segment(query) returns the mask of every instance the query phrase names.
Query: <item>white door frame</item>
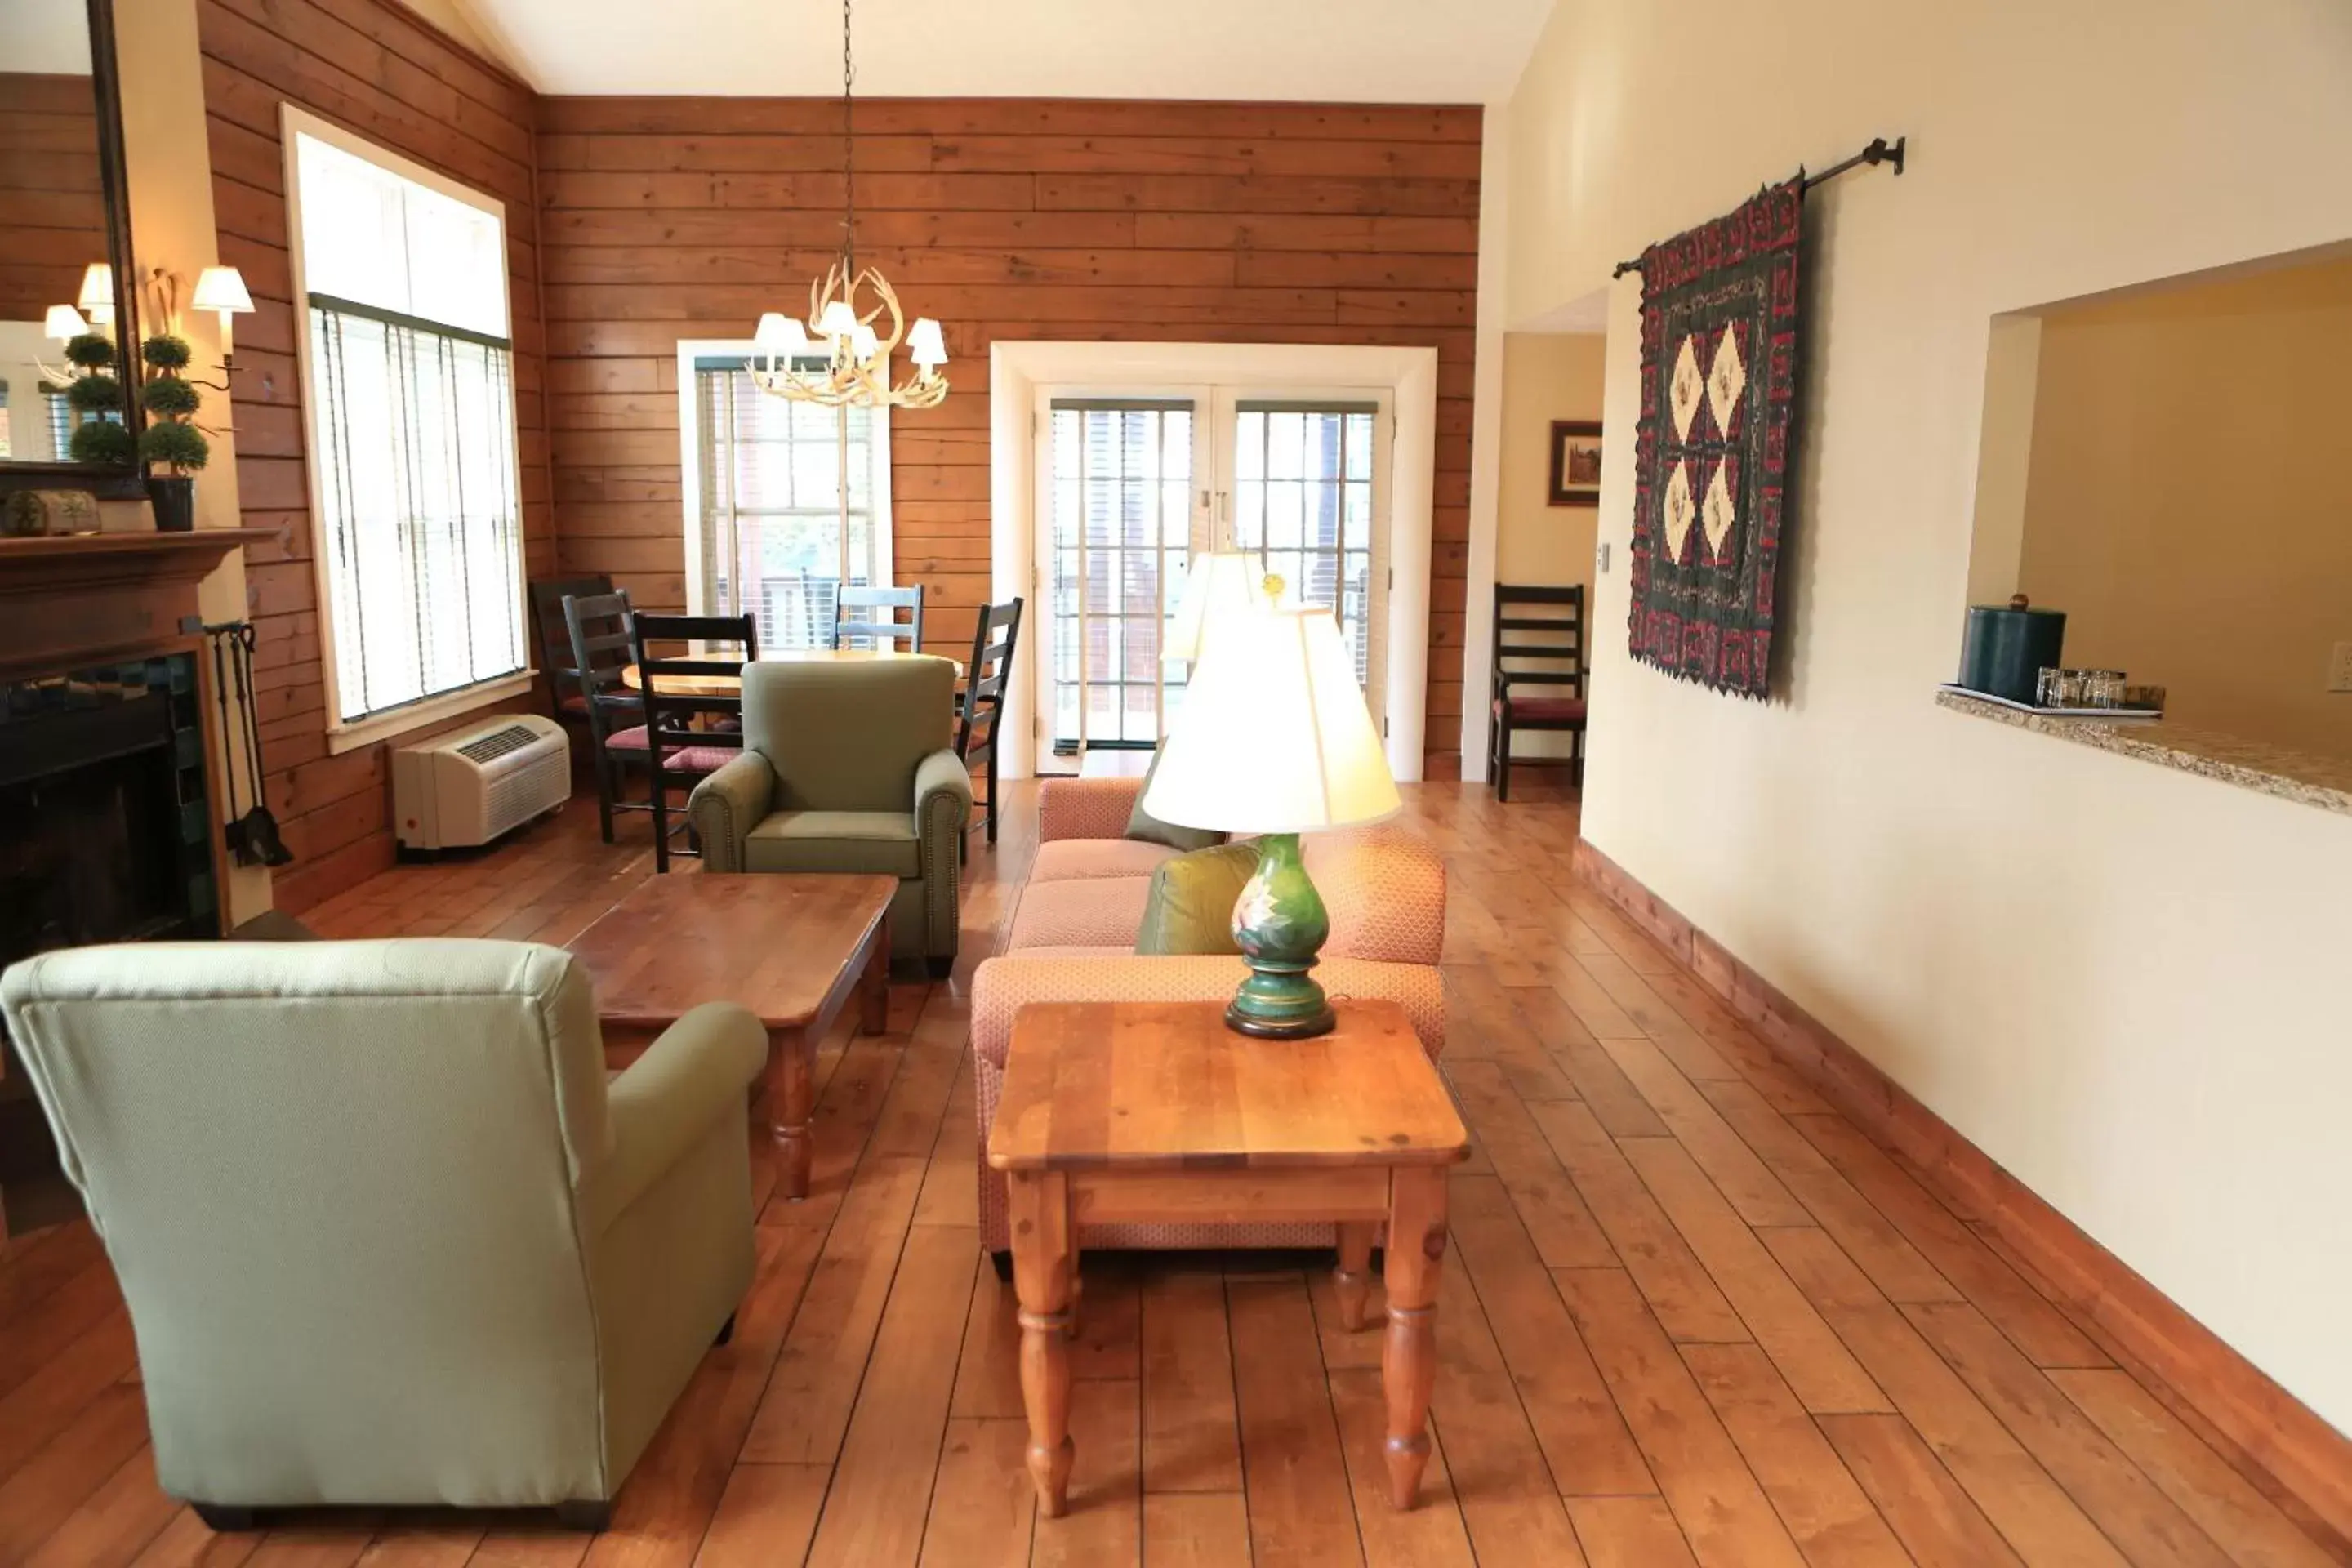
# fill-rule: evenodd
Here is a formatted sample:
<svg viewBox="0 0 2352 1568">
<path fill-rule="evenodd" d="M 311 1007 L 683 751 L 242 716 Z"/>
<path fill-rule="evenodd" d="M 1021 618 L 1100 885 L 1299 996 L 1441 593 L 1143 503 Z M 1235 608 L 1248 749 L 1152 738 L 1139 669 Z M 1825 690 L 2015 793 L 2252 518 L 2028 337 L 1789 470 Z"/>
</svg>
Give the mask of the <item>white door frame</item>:
<svg viewBox="0 0 2352 1568">
<path fill-rule="evenodd" d="M 1325 345 L 998 341 L 991 353 L 992 487 L 992 597 L 1000 603 L 1019 595 L 1032 603 L 1024 619 L 1040 625 L 1035 562 L 1038 443 L 1033 424 L 1040 385 L 1193 385 L 1244 383 L 1268 388 L 1355 389 L 1387 393 L 1395 416 L 1387 532 L 1394 583 L 1386 602 L 1384 702 L 1389 766 L 1400 783 L 1423 777 L 1436 418 L 1437 351 L 1433 348 Z M 1034 661 L 1024 659 L 1031 679 L 1014 680 L 1006 693 L 1001 774 L 1017 779 L 1034 775 L 1036 740 Z"/>
</svg>

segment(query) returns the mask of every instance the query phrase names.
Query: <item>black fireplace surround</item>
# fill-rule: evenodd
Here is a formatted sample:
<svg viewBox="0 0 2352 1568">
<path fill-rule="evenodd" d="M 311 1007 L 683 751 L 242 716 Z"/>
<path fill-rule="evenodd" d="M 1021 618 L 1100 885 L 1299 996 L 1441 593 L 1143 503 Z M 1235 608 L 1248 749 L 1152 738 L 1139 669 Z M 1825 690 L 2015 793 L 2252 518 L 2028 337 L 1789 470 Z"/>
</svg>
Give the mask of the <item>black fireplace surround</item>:
<svg viewBox="0 0 2352 1568">
<path fill-rule="evenodd" d="M 213 937 L 218 931 L 196 661 L 182 654 L 0 683 L 0 966 L 50 949 L 112 942 Z M 39 1177 L 55 1169 L 55 1152 L 14 1062 L 0 1084 L 0 1182 Z"/>
</svg>

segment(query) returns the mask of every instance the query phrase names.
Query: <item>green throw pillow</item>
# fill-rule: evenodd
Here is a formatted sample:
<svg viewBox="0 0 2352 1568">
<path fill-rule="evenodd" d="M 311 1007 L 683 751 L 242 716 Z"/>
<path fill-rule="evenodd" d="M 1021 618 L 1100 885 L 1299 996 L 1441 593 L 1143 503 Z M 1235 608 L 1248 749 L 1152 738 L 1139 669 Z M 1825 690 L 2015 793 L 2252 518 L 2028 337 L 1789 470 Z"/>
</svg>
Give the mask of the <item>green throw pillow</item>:
<svg viewBox="0 0 2352 1568">
<path fill-rule="evenodd" d="M 1126 839 L 1159 843 L 1181 850 L 1188 851 L 1221 845 L 1224 840 L 1224 835 L 1213 830 L 1192 828 L 1165 823 L 1152 816 L 1144 808 L 1143 804 L 1160 757 L 1156 751 L 1124 833 Z"/>
<path fill-rule="evenodd" d="M 1135 949 L 1138 955 L 1237 954 L 1231 930 L 1234 907 L 1258 864 L 1259 846 L 1253 841 L 1220 845 L 1196 849 L 1164 861 L 1154 869 Z"/>
</svg>

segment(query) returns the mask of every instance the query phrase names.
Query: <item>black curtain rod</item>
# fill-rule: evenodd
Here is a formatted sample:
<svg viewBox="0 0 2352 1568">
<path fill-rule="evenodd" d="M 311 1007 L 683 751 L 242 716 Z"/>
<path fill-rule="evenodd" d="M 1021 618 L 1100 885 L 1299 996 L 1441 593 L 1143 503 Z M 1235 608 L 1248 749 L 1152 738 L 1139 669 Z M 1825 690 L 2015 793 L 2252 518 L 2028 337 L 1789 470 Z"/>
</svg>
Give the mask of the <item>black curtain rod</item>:
<svg viewBox="0 0 2352 1568">
<path fill-rule="evenodd" d="M 1859 153 L 1816 174 L 1804 175 L 1801 191 L 1808 194 L 1815 187 L 1855 168 L 1888 163 L 1898 177 L 1904 172 L 1907 136 L 1899 136 L 1891 142 L 1883 137 L 1874 139 Z M 1643 262 L 1637 258 L 1619 263 L 1612 271 L 1612 279 L 1641 270 Z"/>
</svg>

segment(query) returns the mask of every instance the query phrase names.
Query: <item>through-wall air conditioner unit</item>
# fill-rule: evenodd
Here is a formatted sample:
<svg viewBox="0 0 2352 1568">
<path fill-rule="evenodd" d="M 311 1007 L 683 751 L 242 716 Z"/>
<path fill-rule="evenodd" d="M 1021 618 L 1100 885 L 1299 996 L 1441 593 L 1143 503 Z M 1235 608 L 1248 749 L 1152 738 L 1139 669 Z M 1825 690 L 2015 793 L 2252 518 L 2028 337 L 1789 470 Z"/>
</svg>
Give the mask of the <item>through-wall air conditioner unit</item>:
<svg viewBox="0 0 2352 1568">
<path fill-rule="evenodd" d="M 512 828 L 563 805 L 571 792 L 570 746 L 567 735 L 556 721 L 540 715 L 506 715 L 477 727 L 394 752 L 392 761 L 396 837 L 403 848 L 426 850 L 484 845 Z"/>
</svg>

